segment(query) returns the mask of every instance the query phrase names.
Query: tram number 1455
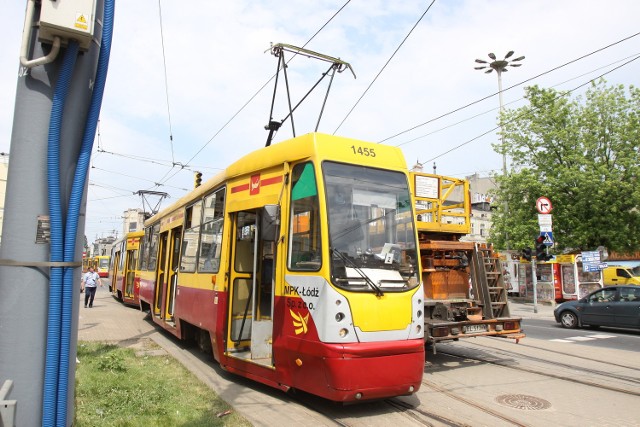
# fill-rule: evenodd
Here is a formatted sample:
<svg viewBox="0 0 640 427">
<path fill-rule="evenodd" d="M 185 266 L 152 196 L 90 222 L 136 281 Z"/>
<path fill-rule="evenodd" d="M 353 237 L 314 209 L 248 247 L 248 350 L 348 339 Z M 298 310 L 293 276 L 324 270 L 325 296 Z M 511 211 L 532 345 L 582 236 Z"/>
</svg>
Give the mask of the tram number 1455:
<svg viewBox="0 0 640 427">
<path fill-rule="evenodd" d="M 368 157 L 376 157 L 376 154 L 373 148 L 364 148 L 359 146 L 357 147 L 353 145 L 352 144 L 351 148 L 354 154 L 360 155 Z"/>
<path fill-rule="evenodd" d="M 305 301 L 301 300 L 298 300 L 290 298 L 287 298 L 286 302 L 286 306 L 289 308 L 300 309 L 307 309 L 311 310 L 315 309 L 313 303 L 308 303 L 308 305 Z"/>
</svg>

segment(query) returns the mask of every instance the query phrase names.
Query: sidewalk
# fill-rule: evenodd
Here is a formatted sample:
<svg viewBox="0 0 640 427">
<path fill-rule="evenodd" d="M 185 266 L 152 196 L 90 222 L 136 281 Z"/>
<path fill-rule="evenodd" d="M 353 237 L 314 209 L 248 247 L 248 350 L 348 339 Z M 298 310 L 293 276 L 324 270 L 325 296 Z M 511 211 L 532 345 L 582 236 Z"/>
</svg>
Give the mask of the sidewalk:
<svg viewBox="0 0 640 427">
<path fill-rule="evenodd" d="M 80 294 L 80 302 L 78 328 L 78 340 L 91 341 L 99 341 L 116 343 L 127 348 L 142 338 L 151 338 L 152 333 L 158 333 L 152 322 L 144 321 L 146 314 L 133 307 L 125 306 L 112 297 L 106 287 L 99 287 L 92 308 L 84 308 L 84 294 Z"/>
<path fill-rule="evenodd" d="M 534 307 L 534 304 L 529 302 L 522 302 L 509 300 L 509 307 L 511 316 L 520 317 L 524 319 L 542 319 L 555 320 L 553 312 L 557 304 L 541 303 L 537 303 Z"/>
</svg>

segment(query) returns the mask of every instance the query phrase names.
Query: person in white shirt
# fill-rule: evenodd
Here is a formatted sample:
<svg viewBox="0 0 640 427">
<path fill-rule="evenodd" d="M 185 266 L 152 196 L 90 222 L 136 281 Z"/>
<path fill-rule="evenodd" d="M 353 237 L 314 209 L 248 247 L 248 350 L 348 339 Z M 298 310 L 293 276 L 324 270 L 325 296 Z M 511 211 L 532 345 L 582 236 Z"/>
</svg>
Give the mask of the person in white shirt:
<svg viewBox="0 0 640 427">
<path fill-rule="evenodd" d="M 87 308 L 87 307 L 92 308 L 94 299 L 97 288 L 98 285 L 102 286 L 101 280 L 97 272 L 95 272 L 93 267 L 89 267 L 88 271 L 84 274 L 81 280 L 81 290 L 85 290 L 85 298 L 84 307 Z"/>
</svg>

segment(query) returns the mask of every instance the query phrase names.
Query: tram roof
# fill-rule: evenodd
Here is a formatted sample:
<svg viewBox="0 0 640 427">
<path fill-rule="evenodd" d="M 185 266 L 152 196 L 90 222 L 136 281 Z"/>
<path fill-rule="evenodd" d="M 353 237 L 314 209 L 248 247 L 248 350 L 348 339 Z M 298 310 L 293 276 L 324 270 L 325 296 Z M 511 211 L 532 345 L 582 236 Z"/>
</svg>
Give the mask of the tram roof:
<svg viewBox="0 0 640 427">
<path fill-rule="evenodd" d="M 378 160 L 373 163 L 367 161 L 367 165 L 383 167 L 394 170 L 407 171 L 406 162 L 401 150 L 395 147 L 348 138 L 320 133 L 310 133 L 273 144 L 256 150 L 242 157 L 230 165 L 224 170 L 205 181 L 201 186 L 191 191 L 144 222 L 151 223 L 209 192 L 228 180 L 288 162 L 295 162 L 311 158 L 321 159 L 328 158 L 332 160 L 358 164 L 351 147 L 364 147 L 376 150 Z M 344 151 L 345 146 L 350 151 Z"/>
</svg>

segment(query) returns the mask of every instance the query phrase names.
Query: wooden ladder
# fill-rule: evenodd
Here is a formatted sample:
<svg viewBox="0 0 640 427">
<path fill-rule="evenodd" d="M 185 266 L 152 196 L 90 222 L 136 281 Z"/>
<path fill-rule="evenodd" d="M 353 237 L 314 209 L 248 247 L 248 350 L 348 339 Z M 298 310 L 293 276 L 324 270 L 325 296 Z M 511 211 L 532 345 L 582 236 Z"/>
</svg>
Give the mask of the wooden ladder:
<svg viewBox="0 0 640 427">
<path fill-rule="evenodd" d="M 476 298 L 479 300 L 483 310 L 483 317 L 486 319 L 494 319 L 504 317 L 510 317 L 509 309 L 507 299 L 507 291 L 504 284 L 502 264 L 497 256 L 490 247 L 484 244 L 476 244 L 472 259 L 471 271 L 472 275 L 473 288 Z"/>
</svg>

